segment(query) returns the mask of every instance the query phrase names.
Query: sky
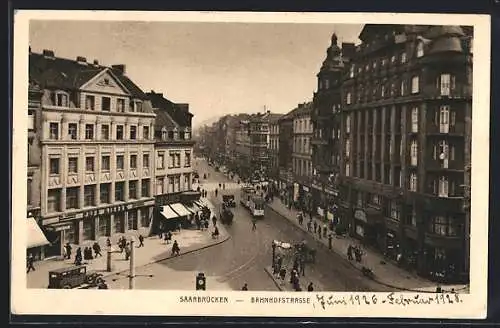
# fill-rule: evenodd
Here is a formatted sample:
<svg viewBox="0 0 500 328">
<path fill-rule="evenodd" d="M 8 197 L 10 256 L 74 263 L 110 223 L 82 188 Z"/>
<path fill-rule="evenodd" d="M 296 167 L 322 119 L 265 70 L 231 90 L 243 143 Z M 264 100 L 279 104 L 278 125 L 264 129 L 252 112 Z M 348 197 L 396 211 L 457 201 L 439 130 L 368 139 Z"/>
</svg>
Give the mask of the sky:
<svg viewBox="0 0 500 328">
<path fill-rule="evenodd" d="M 153 22 L 87 21 L 38 21 L 30 22 L 30 45 L 33 52 L 41 52 L 45 49 L 54 50 L 56 57 L 75 58 L 82 55 L 90 62 L 97 59 L 101 65 L 125 64 L 126 74 L 145 92 L 152 90 L 163 93 L 165 97 L 174 102 L 190 104 L 190 111 L 194 114 L 193 128 L 226 114 L 263 112 L 264 108 L 276 113 L 286 113 L 301 103 L 311 100 L 317 85 L 316 76 L 326 55 L 332 33 L 336 33 L 340 42 L 359 42 L 358 37 L 363 25 L 286 23 Z"/>
</svg>

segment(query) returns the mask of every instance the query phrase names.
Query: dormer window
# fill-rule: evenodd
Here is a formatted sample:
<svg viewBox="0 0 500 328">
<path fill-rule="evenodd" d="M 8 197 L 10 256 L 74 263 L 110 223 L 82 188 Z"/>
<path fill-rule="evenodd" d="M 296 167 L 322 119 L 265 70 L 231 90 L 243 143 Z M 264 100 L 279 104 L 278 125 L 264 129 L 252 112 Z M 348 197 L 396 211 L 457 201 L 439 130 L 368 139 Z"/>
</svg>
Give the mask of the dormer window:
<svg viewBox="0 0 500 328">
<path fill-rule="evenodd" d="M 179 132 L 175 129 L 174 128 L 173 134 L 173 138 L 174 140 L 178 140 L 179 138 Z"/>
<path fill-rule="evenodd" d="M 416 52 L 417 57 L 422 57 L 424 54 L 424 46 L 423 42 L 419 42 L 417 45 L 417 54 Z"/>
<path fill-rule="evenodd" d="M 186 129 L 184 133 L 184 139 L 186 140 L 190 140 L 191 138 L 191 133 L 189 129 Z"/>
<path fill-rule="evenodd" d="M 110 85 L 110 81 L 109 78 L 104 78 L 103 82 L 104 80 L 104 85 Z"/>
<path fill-rule="evenodd" d="M 141 112 L 143 111 L 142 106 L 142 102 L 140 101 L 134 101 L 135 112 Z"/>
<path fill-rule="evenodd" d="M 162 128 L 161 133 L 161 139 L 163 140 L 167 140 L 167 130 L 164 128 Z"/>
<path fill-rule="evenodd" d="M 56 92 L 55 95 L 55 105 L 59 107 L 68 107 L 68 94 L 64 92 Z"/>
</svg>

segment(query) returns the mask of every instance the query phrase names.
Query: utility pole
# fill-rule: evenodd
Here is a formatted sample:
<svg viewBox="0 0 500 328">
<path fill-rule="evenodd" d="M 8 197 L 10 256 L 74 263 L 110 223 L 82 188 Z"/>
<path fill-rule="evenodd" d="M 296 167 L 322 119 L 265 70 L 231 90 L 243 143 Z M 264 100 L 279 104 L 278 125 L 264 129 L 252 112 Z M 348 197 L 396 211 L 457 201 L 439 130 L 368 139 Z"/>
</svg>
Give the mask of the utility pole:
<svg viewBox="0 0 500 328">
<path fill-rule="evenodd" d="M 133 238 L 130 242 L 130 257 L 129 262 L 130 266 L 129 273 L 129 289 L 134 289 L 135 281 L 134 282 L 135 274 L 135 252 L 134 241 Z"/>
</svg>

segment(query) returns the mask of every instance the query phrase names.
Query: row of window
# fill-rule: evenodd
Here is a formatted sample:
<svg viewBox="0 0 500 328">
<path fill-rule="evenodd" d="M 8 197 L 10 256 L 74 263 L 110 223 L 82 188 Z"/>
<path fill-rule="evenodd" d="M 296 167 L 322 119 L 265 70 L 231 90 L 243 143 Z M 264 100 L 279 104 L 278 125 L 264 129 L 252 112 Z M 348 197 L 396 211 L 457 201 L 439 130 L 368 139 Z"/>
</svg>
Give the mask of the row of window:
<svg viewBox="0 0 500 328">
<path fill-rule="evenodd" d="M 111 140 L 111 128 L 110 124 L 100 124 L 100 135 L 97 139 L 96 130 L 96 124 L 84 124 L 84 130 L 85 134 L 79 138 L 79 123 L 68 123 L 67 128 L 67 138 L 61 138 L 64 140 L 97 140 L 95 139 L 104 140 Z M 49 122 L 49 140 L 61 140 L 60 129 L 60 123 L 56 122 Z M 115 129 L 114 140 L 125 140 L 125 126 L 118 124 Z M 129 128 L 128 140 L 138 140 L 138 126 L 132 125 Z M 142 140 L 150 140 L 150 126 L 142 126 Z"/>
<path fill-rule="evenodd" d="M 165 140 L 190 140 L 191 138 L 191 132 L 188 130 L 182 131 L 172 130 L 168 131 L 164 128 L 160 131 L 161 135 L 161 140 L 167 141 Z M 160 136 L 157 135 L 157 137 L 160 137 Z"/>
<path fill-rule="evenodd" d="M 168 168 L 180 168 L 181 166 L 181 151 L 169 151 L 169 163 Z M 158 152 L 157 157 L 156 169 L 165 169 L 165 152 Z M 191 152 L 189 151 L 185 151 L 184 154 L 184 167 L 190 167 L 191 165 Z"/>
<path fill-rule="evenodd" d="M 452 110 L 451 109 L 450 105 L 442 105 L 435 111 L 434 124 L 439 127 L 439 133 L 449 133 L 451 126 L 456 126 L 456 111 Z M 415 106 L 411 108 L 410 119 L 410 132 L 415 133 L 419 131 L 419 106 Z M 381 115 L 377 111 L 373 111 L 373 115 L 366 113 L 364 114 L 368 116 L 368 122 L 369 132 L 373 125 Z M 345 116 L 345 132 L 350 134 L 353 127 L 353 121 L 350 113 Z M 400 114 L 396 119 L 395 126 L 400 128 L 404 123 L 404 116 Z M 387 127 L 389 132 L 391 127 L 390 122 L 390 115 L 386 115 L 386 129 Z M 362 112 L 359 112 L 358 115 L 361 126 L 363 126 L 365 121 L 361 118 Z M 382 123 L 378 126 L 382 131 Z M 397 124 L 399 120 L 400 124 Z"/>
<path fill-rule="evenodd" d="M 116 201 L 126 201 L 130 199 L 137 199 L 143 197 L 150 197 L 150 179 L 142 179 L 139 191 L 139 180 L 128 181 L 128 199 L 125 198 L 126 185 L 125 182 L 114 182 L 114 195 L 112 195 L 112 183 L 103 183 L 99 185 L 85 185 L 83 189 L 83 203 L 81 203 L 80 197 L 81 187 L 70 187 L 65 189 L 65 197 L 64 201 L 65 205 L 63 207 L 62 192 L 62 188 L 48 190 L 47 203 L 47 213 L 60 212 L 69 209 L 77 209 L 95 206 L 99 204 L 110 204 Z M 97 191 L 99 197 L 97 198 Z"/>
<path fill-rule="evenodd" d="M 399 89 L 398 89 L 395 81 L 388 83 L 377 84 L 372 87 L 360 85 L 356 94 L 356 98 L 353 97 L 353 92 L 348 91 L 345 96 L 345 103 L 349 105 L 355 102 L 359 103 L 363 101 L 367 101 L 370 96 L 374 99 L 379 98 L 384 98 L 398 96 L 404 96 L 408 94 L 416 94 L 420 92 L 420 83 L 419 76 L 413 76 L 410 81 L 410 90 L 408 90 L 408 80 L 401 80 Z M 456 89 L 455 76 L 448 74 L 441 74 L 437 79 L 436 87 L 440 96 L 451 96 L 452 91 Z"/>
<path fill-rule="evenodd" d="M 167 193 L 174 193 L 183 191 L 187 191 L 191 190 L 191 183 L 189 174 L 184 174 L 184 181 L 183 185 L 181 185 L 181 175 L 176 175 L 165 177 L 156 177 L 156 195 L 161 195 Z M 166 187 L 165 182 L 169 182 Z"/>
<path fill-rule="evenodd" d="M 310 137 L 300 136 L 295 136 L 294 139 L 293 148 L 293 152 L 305 154 L 312 154 L 312 146 L 310 142 Z"/>
<path fill-rule="evenodd" d="M 53 94 L 53 102 L 55 106 L 62 107 L 69 107 L 69 93 L 61 91 L 58 91 Z M 97 110 L 96 105 L 96 96 L 92 95 L 85 95 L 85 109 L 93 111 Z M 106 96 L 102 96 L 100 99 L 100 110 L 106 112 L 111 112 L 111 97 Z M 142 101 L 139 100 L 129 101 L 129 105 L 128 112 L 143 112 L 143 107 Z M 123 113 L 125 112 L 125 104 L 126 100 L 123 98 L 117 98 L 115 106 L 116 106 L 115 111 Z"/>
<path fill-rule="evenodd" d="M 405 219 L 405 224 L 413 226 L 417 226 L 417 211 L 411 206 L 407 206 L 406 217 L 402 218 L 402 206 L 397 201 L 385 199 L 385 198 L 377 194 L 365 194 L 361 192 L 357 192 L 356 203 L 358 207 L 365 207 L 367 202 L 381 208 L 386 216 L 391 218 L 396 221 L 401 221 L 401 219 Z M 445 236 L 458 236 L 462 231 L 462 227 L 461 220 L 451 216 L 435 215 L 430 217 L 426 226 L 427 231 L 433 234 Z"/>
<path fill-rule="evenodd" d="M 59 175 L 61 172 L 61 158 L 55 157 L 49 158 L 49 175 Z M 68 155 L 67 163 L 68 174 L 75 174 L 79 172 L 79 157 Z M 85 156 L 85 172 L 90 173 L 96 172 L 95 162 L 96 162 L 95 156 Z M 109 172 L 111 169 L 111 155 L 103 155 L 101 158 L 101 163 L 100 172 Z M 119 154 L 115 158 L 116 170 L 125 170 L 125 155 Z M 137 169 L 138 165 L 136 153 L 129 156 L 129 165 L 127 169 Z M 142 154 L 142 168 L 150 168 L 150 159 L 149 154 Z"/>
<path fill-rule="evenodd" d="M 431 180 L 431 188 L 429 192 L 436 196 L 441 197 L 452 197 L 456 196 L 460 194 L 459 189 L 459 184 L 455 181 L 445 176 L 442 176 L 437 179 Z M 394 174 L 398 180 L 395 184 L 393 180 L 396 180 L 390 172 L 388 168 L 386 171 L 386 183 L 392 185 L 396 185 L 401 188 L 405 187 L 404 186 L 404 179 L 403 174 L 401 169 L 395 169 L 396 174 Z M 415 172 L 411 172 L 408 177 L 408 191 L 418 192 L 418 177 Z M 351 176 L 351 163 L 345 163 L 345 176 Z M 376 180 L 380 182 L 380 176 L 378 176 Z M 375 170 L 378 175 L 381 170 Z"/>
<path fill-rule="evenodd" d="M 313 124 L 310 118 L 303 118 L 305 119 L 300 119 L 294 120 L 294 129 L 293 127 L 294 133 L 312 133 L 313 129 Z"/>
<path fill-rule="evenodd" d="M 294 158 L 292 164 L 292 169 L 294 173 L 295 174 L 299 176 L 305 177 L 312 176 L 313 171 L 312 167 L 312 163 L 310 160 L 306 160 Z"/>
</svg>

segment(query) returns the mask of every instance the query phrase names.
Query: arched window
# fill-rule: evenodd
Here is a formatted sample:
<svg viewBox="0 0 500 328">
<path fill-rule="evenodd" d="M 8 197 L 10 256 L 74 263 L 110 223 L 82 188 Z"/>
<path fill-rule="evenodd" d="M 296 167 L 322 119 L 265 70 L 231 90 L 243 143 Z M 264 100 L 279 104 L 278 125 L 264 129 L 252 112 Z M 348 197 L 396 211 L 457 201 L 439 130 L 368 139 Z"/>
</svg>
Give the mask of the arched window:
<svg viewBox="0 0 500 328">
<path fill-rule="evenodd" d="M 348 158 L 350 155 L 350 141 L 348 138 L 345 142 L 345 153 Z"/>
<path fill-rule="evenodd" d="M 419 108 L 417 107 L 413 107 L 411 111 L 411 132 L 415 132 L 414 133 L 418 132 L 418 121 Z"/>
<path fill-rule="evenodd" d="M 346 95 L 346 104 L 349 104 L 347 105 L 351 104 L 351 94 L 349 91 Z"/>
<path fill-rule="evenodd" d="M 161 131 L 161 139 L 163 140 L 167 140 L 167 131 L 165 127 L 163 127 Z"/>
<path fill-rule="evenodd" d="M 443 176 L 442 175 L 439 179 L 439 185 L 438 183 L 439 188 L 438 189 L 438 196 L 441 197 L 448 197 L 448 192 L 449 182 L 447 177 Z"/>
<path fill-rule="evenodd" d="M 350 133 L 351 122 L 351 118 L 349 113 L 346 117 L 346 133 Z"/>
</svg>

